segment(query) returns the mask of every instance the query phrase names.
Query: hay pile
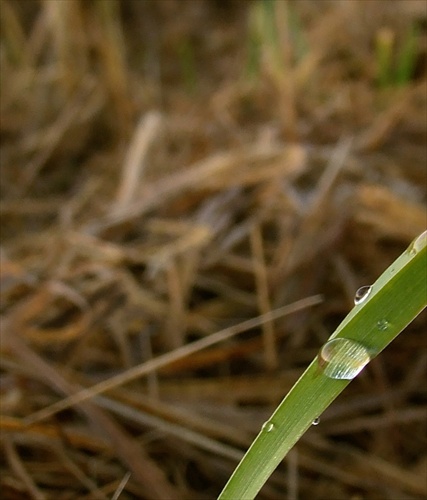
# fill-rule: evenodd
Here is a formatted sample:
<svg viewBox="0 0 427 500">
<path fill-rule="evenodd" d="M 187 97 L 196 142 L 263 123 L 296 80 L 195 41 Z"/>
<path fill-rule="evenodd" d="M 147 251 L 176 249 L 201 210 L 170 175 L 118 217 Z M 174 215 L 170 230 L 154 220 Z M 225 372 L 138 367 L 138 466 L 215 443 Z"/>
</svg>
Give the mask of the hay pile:
<svg viewBox="0 0 427 500">
<path fill-rule="evenodd" d="M 214 499 L 260 427 L 350 308 L 356 288 L 371 283 L 426 226 L 426 98 L 427 13 L 424 0 L 343 2 L 300 0 L 296 2 L 85 0 L 1 1 L 1 274 L 1 485 L 3 499 Z M 292 451 L 260 494 L 263 499 L 423 499 L 427 493 L 426 414 L 426 337 L 424 313 L 358 377 Z M 94 388 L 64 403 L 60 401 L 84 388 Z M 268 313 L 280 309 L 274 321 Z"/>
</svg>

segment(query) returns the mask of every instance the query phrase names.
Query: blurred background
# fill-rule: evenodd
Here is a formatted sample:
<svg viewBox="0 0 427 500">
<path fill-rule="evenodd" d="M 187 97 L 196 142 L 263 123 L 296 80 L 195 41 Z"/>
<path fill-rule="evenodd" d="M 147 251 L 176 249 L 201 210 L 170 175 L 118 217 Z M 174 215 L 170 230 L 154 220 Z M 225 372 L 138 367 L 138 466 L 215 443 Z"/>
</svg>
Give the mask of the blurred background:
<svg viewBox="0 0 427 500">
<path fill-rule="evenodd" d="M 427 225 L 426 205 L 427 193 L 427 3 L 423 0 L 1 0 L 0 87 L 1 249 L 1 484 L 3 499 L 215 499 L 260 428 L 352 306 L 356 288 L 372 283 Z M 424 312 L 354 381 L 292 450 L 259 494 L 259 499 L 386 499 L 401 500 L 427 497 L 427 354 L 426 317 Z M 320 294 L 323 301 L 275 321 L 264 321 L 204 350 L 191 345 L 216 333 L 293 302 Z M 103 382 L 103 393 L 27 424 L 28 417 L 84 387 Z"/>
</svg>

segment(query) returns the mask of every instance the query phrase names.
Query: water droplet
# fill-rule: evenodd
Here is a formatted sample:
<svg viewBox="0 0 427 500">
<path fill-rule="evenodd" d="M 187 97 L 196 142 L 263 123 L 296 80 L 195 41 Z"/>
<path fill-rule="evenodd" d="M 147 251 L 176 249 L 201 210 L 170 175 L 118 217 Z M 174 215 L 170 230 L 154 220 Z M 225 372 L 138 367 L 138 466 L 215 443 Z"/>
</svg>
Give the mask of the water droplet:
<svg viewBox="0 0 427 500">
<path fill-rule="evenodd" d="M 272 422 L 268 421 L 266 421 L 262 426 L 261 430 L 265 432 L 271 432 L 274 428 L 274 424 Z"/>
<path fill-rule="evenodd" d="M 409 247 L 409 252 L 414 255 L 420 251 L 425 247 L 427 246 L 427 230 L 426 230 L 416 238 L 413 241 Z"/>
<path fill-rule="evenodd" d="M 361 344 L 355 341 L 343 338 L 336 338 L 327 342 L 321 349 L 318 356 L 318 363 L 324 374 L 330 378 L 350 380 L 357 376 L 370 360 L 370 356 L 366 348 Z"/>
<path fill-rule="evenodd" d="M 357 290 L 355 295 L 354 300 L 355 305 L 358 305 L 366 301 L 372 290 L 372 286 L 362 286 Z"/>
<path fill-rule="evenodd" d="M 320 422 L 320 418 L 318 417 L 317 417 L 312 421 L 312 425 L 317 426 Z"/>
<path fill-rule="evenodd" d="M 377 322 L 377 326 L 378 330 L 382 331 L 386 331 L 389 328 L 390 324 L 386 319 L 382 319 Z"/>
</svg>

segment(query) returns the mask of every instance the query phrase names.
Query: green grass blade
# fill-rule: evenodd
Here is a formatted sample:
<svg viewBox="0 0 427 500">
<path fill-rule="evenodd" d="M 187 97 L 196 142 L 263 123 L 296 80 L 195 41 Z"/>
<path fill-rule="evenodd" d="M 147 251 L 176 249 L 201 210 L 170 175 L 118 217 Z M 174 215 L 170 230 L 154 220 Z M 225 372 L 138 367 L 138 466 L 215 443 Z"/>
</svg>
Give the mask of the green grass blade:
<svg viewBox="0 0 427 500">
<path fill-rule="evenodd" d="M 418 31 L 415 25 L 412 25 L 405 39 L 397 61 L 396 76 L 396 84 L 399 86 L 407 85 L 410 81 L 414 73 L 418 54 L 418 48 L 417 44 L 418 40 Z"/>
<path fill-rule="evenodd" d="M 268 478 L 287 453 L 318 416 L 322 413 L 351 381 L 327 377 L 316 357 L 263 427 L 220 495 L 219 500 L 253 499 Z M 370 293 L 364 301 L 353 308 L 331 337 L 349 339 L 364 347 L 372 359 L 386 347 L 427 305 L 427 230 L 414 241 L 408 249 L 386 270 L 372 286 Z"/>
<path fill-rule="evenodd" d="M 394 34 L 392 30 L 388 28 L 383 28 L 378 33 L 376 39 L 376 53 L 377 75 L 377 79 L 379 87 L 384 89 L 393 85 L 393 73 L 392 69 L 394 38 Z"/>
</svg>

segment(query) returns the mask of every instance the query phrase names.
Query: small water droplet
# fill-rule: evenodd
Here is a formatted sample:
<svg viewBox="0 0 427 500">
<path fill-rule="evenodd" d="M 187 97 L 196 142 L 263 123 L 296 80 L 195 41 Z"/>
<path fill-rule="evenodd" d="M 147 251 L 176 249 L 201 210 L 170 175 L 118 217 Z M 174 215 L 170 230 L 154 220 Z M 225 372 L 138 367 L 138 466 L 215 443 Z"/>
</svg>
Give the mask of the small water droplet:
<svg viewBox="0 0 427 500">
<path fill-rule="evenodd" d="M 319 367 L 328 378 L 351 380 L 357 376 L 370 360 L 370 356 L 366 348 L 361 344 L 353 340 L 342 338 L 335 338 L 324 344 L 319 353 L 318 358 Z"/>
<path fill-rule="evenodd" d="M 378 330 L 382 331 L 386 331 L 389 328 L 390 324 L 386 319 L 382 319 L 377 322 L 377 326 Z"/>
<path fill-rule="evenodd" d="M 274 424 L 272 422 L 268 421 L 266 421 L 262 426 L 261 430 L 265 432 L 271 432 L 274 428 Z"/>
<path fill-rule="evenodd" d="M 372 290 L 372 286 L 362 286 L 357 290 L 355 295 L 354 300 L 355 305 L 358 305 L 366 301 Z"/>
<path fill-rule="evenodd" d="M 416 238 L 413 241 L 410 245 L 408 249 L 410 254 L 414 255 L 420 251 L 425 247 L 427 246 L 427 230 L 426 230 Z"/>
<path fill-rule="evenodd" d="M 320 422 L 320 418 L 318 417 L 317 417 L 312 421 L 312 425 L 317 426 Z"/>
</svg>

